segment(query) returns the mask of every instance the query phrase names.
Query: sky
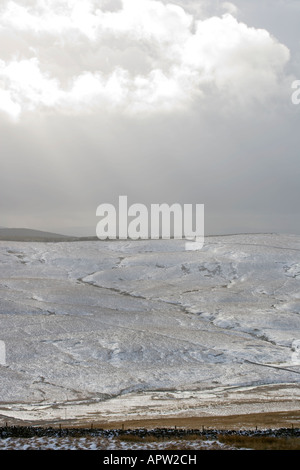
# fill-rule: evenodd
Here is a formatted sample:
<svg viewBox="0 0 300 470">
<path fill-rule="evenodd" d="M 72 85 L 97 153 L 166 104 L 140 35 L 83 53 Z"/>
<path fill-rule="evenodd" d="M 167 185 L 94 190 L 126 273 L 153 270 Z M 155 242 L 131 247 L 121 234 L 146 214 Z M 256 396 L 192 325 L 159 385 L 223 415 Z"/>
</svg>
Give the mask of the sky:
<svg viewBox="0 0 300 470">
<path fill-rule="evenodd" d="M 2 227 L 23 227 L 74 235 L 95 235 L 97 222 L 96 209 L 102 203 L 118 204 L 119 196 L 127 195 L 129 205 L 139 202 L 148 206 L 159 203 L 205 204 L 205 234 L 278 232 L 300 234 L 299 206 L 300 194 L 299 131 L 300 105 L 292 103 L 292 84 L 300 78 L 300 0 L 238 0 L 231 2 L 212 0 L 20 0 L 0 0 L 0 203 Z"/>
</svg>

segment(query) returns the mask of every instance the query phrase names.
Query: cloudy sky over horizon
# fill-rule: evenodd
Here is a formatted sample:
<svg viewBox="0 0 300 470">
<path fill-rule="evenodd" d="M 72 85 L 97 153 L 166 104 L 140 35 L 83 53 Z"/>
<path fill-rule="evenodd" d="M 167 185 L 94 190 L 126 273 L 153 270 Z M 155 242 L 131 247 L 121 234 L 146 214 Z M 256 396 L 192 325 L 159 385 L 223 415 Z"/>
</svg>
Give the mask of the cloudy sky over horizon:
<svg viewBox="0 0 300 470">
<path fill-rule="evenodd" d="M 20 0 L 0 0 L 0 132 L 1 154 L 0 190 L 1 217 L 0 226 L 32 228 L 79 235 L 96 234 L 96 207 L 103 202 L 117 205 L 119 195 L 127 195 L 129 203 L 200 203 L 205 205 L 205 233 L 266 232 L 300 233 L 299 206 L 300 187 L 299 182 L 300 170 L 298 146 L 300 107 L 292 103 L 292 83 L 300 78 L 300 2 L 296 0 L 238 0 L 231 2 L 212 0 Z"/>
</svg>

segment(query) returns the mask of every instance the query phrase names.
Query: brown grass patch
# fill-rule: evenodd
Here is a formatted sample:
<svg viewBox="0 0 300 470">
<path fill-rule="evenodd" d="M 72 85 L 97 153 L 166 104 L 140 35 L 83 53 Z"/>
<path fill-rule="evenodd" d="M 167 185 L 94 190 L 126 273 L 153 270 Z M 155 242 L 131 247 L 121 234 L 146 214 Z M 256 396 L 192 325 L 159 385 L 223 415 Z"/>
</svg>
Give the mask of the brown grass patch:
<svg viewBox="0 0 300 470">
<path fill-rule="evenodd" d="M 176 436 L 173 437 L 169 436 L 159 436 L 149 435 L 141 436 L 128 433 L 130 434 L 124 434 L 117 437 L 118 440 L 122 441 L 140 443 L 153 443 L 153 442 L 157 443 L 171 441 L 186 441 L 205 440 L 206 438 L 198 435 L 196 434 L 192 434 L 185 436 L 178 437 Z"/>
<path fill-rule="evenodd" d="M 206 416 L 184 417 L 167 417 L 136 419 L 128 419 L 127 421 L 105 422 L 95 419 L 93 424 L 95 428 L 100 427 L 106 429 L 130 429 L 145 428 L 149 429 L 154 428 L 169 428 L 173 427 L 189 429 L 200 429 L 205 428 L 238 430 L 245 429 L 261 429 L 271 428 L 276 429 L 285 427 L 289 428 L 293 426 L 298 428 L 300 421 L 300 410 L 294 411 L 269 412 L 261 413 L 253 413 L 223 416 Z M 90 423 L 83 422 L 77 425 L 83 426 L 90 425 Z"/>
<path fill-rule="evenodd" d="M 285 438 L 266 436 L 262 436 L 258 437 L 254 436 L 232 435 L 219 435 L 218 440 L 222 443 L 237 448 L 241 448 L 257 450 L 300 450 L 300 438 Z"/>
</svg>

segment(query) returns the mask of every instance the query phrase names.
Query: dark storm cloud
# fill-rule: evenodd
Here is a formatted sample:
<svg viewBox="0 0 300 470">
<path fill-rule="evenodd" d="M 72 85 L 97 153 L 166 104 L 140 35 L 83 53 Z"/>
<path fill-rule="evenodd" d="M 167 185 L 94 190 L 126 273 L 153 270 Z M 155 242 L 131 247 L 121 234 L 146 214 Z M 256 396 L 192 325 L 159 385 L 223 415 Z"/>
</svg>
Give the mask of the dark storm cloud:
<svg viewBox="0 0 300 470">
<path fill-rule="evenodd" d="M 282 2 L 273 2 L 268 16 L 265 2 L 257 3 L 256 9 L 247 7 L 245 2 L 161 2 L 157 1 L 95 2 L 60 1 L 53 2 L 32 1 L 30 10 L 25 2 L 3 2 L 0 15 L 1 35 L 6 45 L 0 59 L 1 84 L 0 91 L 1 119 L 0 123 L 2 171 L 0 176 L 2 225 L 31 227 L 70 233 L 75 226 L 88 227 L 91 234 L 96 226 L 96 207 L 103 202 L 117 203 L 119 195 L 128 195 L 129 201 L 149 204 L 157 202 L 205 203 L 207 232 L 257 231 L 283 231 L 298 232 L 299 166 L 297 155 L 297 127 L 300 112 L 291 103 L 291 83 L 297 76 L 297 49 L 292 40 L 299 43 L 296 30 L 281 25 L 276 14 L 283 11 Z M 297 7 L 288 1 L 284 18 L 292 18 Z"/>
</svg>

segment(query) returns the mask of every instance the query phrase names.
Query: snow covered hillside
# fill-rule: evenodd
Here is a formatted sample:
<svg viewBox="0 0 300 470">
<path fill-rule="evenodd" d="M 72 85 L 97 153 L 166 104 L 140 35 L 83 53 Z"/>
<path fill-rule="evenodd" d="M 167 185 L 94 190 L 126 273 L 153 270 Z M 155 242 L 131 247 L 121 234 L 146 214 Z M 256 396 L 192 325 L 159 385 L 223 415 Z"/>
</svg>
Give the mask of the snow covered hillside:
<svg viewBox="0 0 300 470">
<path fill-rule="evenodd" d="M 3 418 L 47 421 L 71 418 L 109 420 L 141 416 L 215 414 L 256 411 L 298 409 L 300 393 L 300 237 L 291 235 L 255 234 L 208 237 L 200 251 L 186 251 L 184 242 L 175 240 L 139 241 L 83 241 L 48 243 L 34 242 L 0 241 L 0 339 L 5 345 L 5 359 L 0 366 L 1 397 L 0 414 Z"/>
</svg>

